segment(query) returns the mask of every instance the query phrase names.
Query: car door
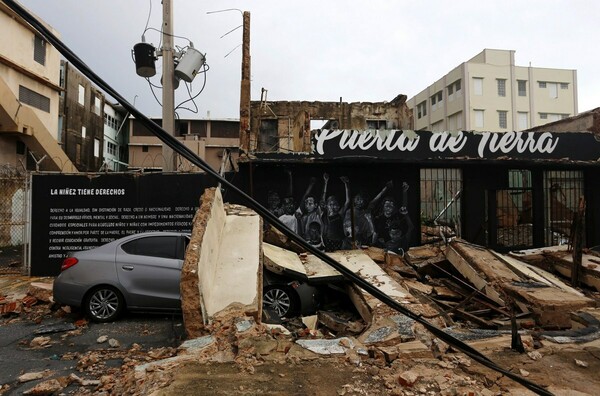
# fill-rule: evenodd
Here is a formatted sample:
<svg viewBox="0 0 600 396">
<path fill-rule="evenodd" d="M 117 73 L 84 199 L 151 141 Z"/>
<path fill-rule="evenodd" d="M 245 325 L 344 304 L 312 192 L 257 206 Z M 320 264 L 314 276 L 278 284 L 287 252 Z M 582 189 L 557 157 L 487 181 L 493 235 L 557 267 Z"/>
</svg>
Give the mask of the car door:
<svg viewBox="0 0 600 396">
<path fill-rule="evenodd" d="M 127 304 L 131 308 L 166 309 L 180 308 L 180 277 L 184 254 L 184 242 L 185 236 L 179 235 L 152 235 L 140 237 L 126 242 L 117 248 L 116 257 L 116 267 L 119 280 L 126 293 Z"/>
</svg>

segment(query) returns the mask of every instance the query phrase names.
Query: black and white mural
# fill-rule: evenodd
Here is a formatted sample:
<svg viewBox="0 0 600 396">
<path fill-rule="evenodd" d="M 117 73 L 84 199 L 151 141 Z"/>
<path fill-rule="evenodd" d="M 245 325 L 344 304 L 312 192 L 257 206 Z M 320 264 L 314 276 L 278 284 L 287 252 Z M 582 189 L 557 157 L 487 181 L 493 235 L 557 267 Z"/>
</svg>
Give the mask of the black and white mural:
<svg viewBox="0 0 600 396">
<path fill-rule="evenodd" d="M 384 174 L 377 175 L 359 170 L 353 167 L 343 168 L 338 167 L 330 172 L 323 166 L 306 168 L 300 168 L 295 173 L 291 169 L 275 170 L 268 173 L 282 179 L 268 185 L 263 199 L 266 207 L 284 223 L 289 229 L 295 232 L 316 248 L 327 252 L 366 246 L 376 246 L 402 255 L 408 248 L 414 235 L 415 226 L 409 214 L 409 194 L 416 194 L 411 187 L 411 182 L 401 176 L 386 179 Z"/>
</svg>

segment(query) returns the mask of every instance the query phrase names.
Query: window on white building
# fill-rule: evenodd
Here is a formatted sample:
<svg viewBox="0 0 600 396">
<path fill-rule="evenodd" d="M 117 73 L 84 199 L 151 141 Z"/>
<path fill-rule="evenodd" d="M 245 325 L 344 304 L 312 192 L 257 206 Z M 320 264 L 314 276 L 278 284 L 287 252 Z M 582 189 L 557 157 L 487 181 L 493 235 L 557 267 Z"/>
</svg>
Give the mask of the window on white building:
<svg viewBox="0 0 600 396">
<path fill-rule="evenodd" d="M 473 87 L 474 95 L 480 96 L 483 95 L 483 78 L 474 77 L 473 80 Z"/>
<path fill-rule="evenodd" d="M 540 119 L 548 119 L 548 113 L 539 113 Z"/>
<path fill-rule="evenodd" d="M 426 116 L 427 114 L 427 103 L 425 100 L 417 105 L 417 115 L 418 119 L 419 119 Z"/>
<path fill-rule="evenodd" d="M 497 79 L 497 84 L 498 96 L 503 97 L 507 96 L 506 95 L 506 79 Z"/>
<path fill-rule="evenodd" d="M 443 91 L 440 91 L 431 96 L 431 103 L 432 111 L 434 111 L 439 107 L 441 106 L 441 102 L 443 101 Z"/>
<path fill-rule="evenodd" d="M 460 89 L 461 91 L 461 80 L 458 80 L 454 82 L 447 86 L 447 95 L 448 101 L 452 101 L 456 98 L 462 95 L 461 94 Z"/>
<path fill-rule="evenodd" d="M 563 89 L 568 89 L 569 85 L 568 83 L 560 83 L 560 88 Z"/>
<path fill-rule="evenodd" d="M 458 112 L 453 114 L 448 117 L 447 125 L 448 131 L 454 131 L 461 130 L 463 126 L 462 119 L 462 112 Z"/>
<path fill-rule="evenodd" d="M 94 140 L 94 157 L 96 157 L 96 158 L 100 156 L 100 140 L 96 138 Z"/>
<path fill-rule="evenodd" d="M 528 128 L 528 113 L 526 112 L 518 112 L 518 126 L 519 130 L 523 130 Z"/>
<path fill-rule="evenodd" d="M 539 88 L 546 88 L 546 82 L 544 81 L 539 81 L 538 84 L 539 84 Z"/>
<path fill-rule="evenodd" d="M 521 96 L 527 96 L 527 81 L 525 80 L 517 80 L 518 86 L 518 95 Z"/>
<path fill-rule="evenodd" d="M 499 121 L 499 127 L 505 129 L 507 128 L 507 111 L 498 111 Z"/>
<path fill-rule="evenodd" d="M 481 128 L 484 127 L 484 110 L 474 110 L 475 127 Z"/>
<path fill-rule="evenodd" d="M 552 98 L 558 98 L 558 84 L 556 83 L 547 83 L 547 86 L 549 90 L 549 97 Z"/>
<path fill-rule="evenodd" d="M 78 103 L 83 106 L 85 105 L 85 88 L 84 86 L 80 84 L 79 86 L 78 95 Z"/>
</svg>

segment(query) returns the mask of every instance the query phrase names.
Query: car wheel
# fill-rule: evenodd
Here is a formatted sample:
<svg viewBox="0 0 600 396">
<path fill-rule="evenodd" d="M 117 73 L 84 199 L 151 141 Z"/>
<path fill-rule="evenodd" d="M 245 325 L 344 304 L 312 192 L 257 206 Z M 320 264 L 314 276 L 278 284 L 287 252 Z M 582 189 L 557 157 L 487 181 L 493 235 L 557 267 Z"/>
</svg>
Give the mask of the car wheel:
<svg viewBox="0 0 600 396">
<path fill-rule="evenodd" d="M 121 313 L 124 307 L 124 298 L 118 290 L 109 286 L 102 286 L 94 289 L 86 296 L 83 307 L 86 314 L 93 322 L 109 322 L 115 320 Z"/>
<path fill-rule="evenodd" d="M 287 287 L 275 285 L 277 286 L 269 286 L 264 289 L 263 294 L 263 307 L 270 310 L 274 311 L 280 318 L 285 317 L 294 312 L 298 312 L 298 307 L 297 298 L 294 291 Z"/>
</svg>

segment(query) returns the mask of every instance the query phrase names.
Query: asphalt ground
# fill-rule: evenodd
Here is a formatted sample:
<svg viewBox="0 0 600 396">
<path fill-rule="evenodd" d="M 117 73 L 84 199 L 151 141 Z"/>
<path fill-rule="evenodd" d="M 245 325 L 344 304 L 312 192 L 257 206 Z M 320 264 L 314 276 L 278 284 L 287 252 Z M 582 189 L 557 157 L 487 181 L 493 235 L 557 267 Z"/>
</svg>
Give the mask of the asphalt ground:
<svg viewBox="0 0 600 396">
<path fill-rule="evenodd" d="M 154 348 L 169 347 L 177 347 L 184 338 L 183 320 L 180 314 L 156 314 L 126 313 L 118 321 L 103 324 L 87 322 L 79 311 L 66 314 L 60 312 L 60 307 L 50 304 L 41 307 L 32 307 L 42 313 L 35 315 L 25 313 L 7 315 L 0 318 L 0 385 L 8 385 L 9 390 L 0 391 L 0 395 L 19 395 L 42 381 L 54 378 L 68 376 L 72 373 L 83 379 L 98 379 L 99 371 L 104 367 L 120 367 L 129 350 L 134 344 L 138 344 L 142 353 Z M 28 284 L 27 277 L 16 277 L 9 279 L 0 276 L 0 292 L 8 290 L 14 293 L 13 283 L 21 288 Z M 93 370 L 79 363 L 79 358 L 90 352 L 97 352 L 103 361 Z M 24 373 L 40 372 L 49 370 L 43 379 L 20 383 L 17 378 Z M 35 337 L 50 337 L 49 343 L 41 347 L 32 347 L 31 342 Z M 101 336 L 118 341 L 118 347 L 111 347 L 107 341 L 99 343 L 98 340 Z M 63 389 L 61 393 L 68 394 L 78 388 L 79 384 L 74 383 Z"/>
</svg>

